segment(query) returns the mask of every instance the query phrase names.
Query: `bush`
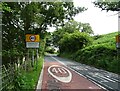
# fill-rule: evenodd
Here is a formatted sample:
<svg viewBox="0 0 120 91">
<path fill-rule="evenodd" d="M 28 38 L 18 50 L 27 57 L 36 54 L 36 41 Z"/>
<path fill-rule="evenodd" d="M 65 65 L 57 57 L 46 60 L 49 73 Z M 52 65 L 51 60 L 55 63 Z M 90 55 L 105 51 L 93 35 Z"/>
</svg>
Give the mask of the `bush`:
<svg viewBox="0 0 120 91">
<path fill-rule="evenodd" d="M 119 62 L 115 60 L 117 60 L 116 56 L 117 58 L 117 51 L 113 48 L 110 46 L 107 45 L 109 44 L 103 44 L 99 45 L 93 45 L 80 50 L 75 53 L 72 58 L 77 61 L 82 63 L 94 66 L 98 68 L 100 68 L 110 71 L 114 72 L 118 72 L 117 69 L 118 67 L 117 62 Z"/>
<path fill-rule="evenodd" d="M 98 68 L 110 71 L 116 73 L 120 74 L 120 70 L 117 69 L 120 69 L 119 63 L 120 65 L 120 59 L 117 59 L 117 52 L 115 42 L 115 35 L 117 34 L 116 32 L 114 33 L 107 34 L 105 35 L 95 36 L 93 37 L 94 39 L 93 43 L 91 43 L 93 44 L 85 47 L 82 47 L 82 49 L 77 50 L 74 52 L 71 53 L 73 54 L 69 54 L 71 55 L 69 56 L 65 56 L 70 58 L 81 63 L 87 64 Z M 68 54 L 70 53 L 65 53 L 68 55 L 70 55 Z"/>
<path fill-rule="evenodd" d="M 61 53 L 64 52 L 76 52 L 76 51 L 85 47 L 92 43 L 92 39 L 88 34 L 79 32 L 80 31 L 77 31 L 71 34 L 67 34 L 69 33 L 64 34 L 63 38 L 61 39 L 59 43 L 60 47 L 60 51 Z"/>
<path fill-rule="evenodd" d="M 43 57 L 39 58 L 37 61 L 36 59 L 37 63 L 35 64 L 34 65 L 32 69 L 34 70 L 28 71 L 24 71 L 26 70 L 19 69 L 16 73 L 14 81 L 15 85 L 14 83 L 15 87 L 15 91 L 20 91 L 24 90 L 27 91 L 31 91 L 29 90 L 33 91 L 37 88 L 36 87 L 39 77 L 40 73 L 42 69 L 43 61 Z M 30 70 L 30 67 L 29 68 Z"/>
</svg>

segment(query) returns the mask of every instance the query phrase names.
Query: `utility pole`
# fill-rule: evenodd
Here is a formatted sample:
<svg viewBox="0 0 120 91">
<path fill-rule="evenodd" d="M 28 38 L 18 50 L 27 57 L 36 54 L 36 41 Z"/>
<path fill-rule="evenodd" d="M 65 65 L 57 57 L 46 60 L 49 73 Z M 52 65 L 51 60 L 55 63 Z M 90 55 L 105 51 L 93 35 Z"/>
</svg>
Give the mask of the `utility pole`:
<svg viewBox="0 0 120 91">
<path fill-rule="evenodd" d="M 117 46 L 117 59 L 120 60 L 120 9 L 119 7 L 118 16 L 118 33 Z"/>
</svg>

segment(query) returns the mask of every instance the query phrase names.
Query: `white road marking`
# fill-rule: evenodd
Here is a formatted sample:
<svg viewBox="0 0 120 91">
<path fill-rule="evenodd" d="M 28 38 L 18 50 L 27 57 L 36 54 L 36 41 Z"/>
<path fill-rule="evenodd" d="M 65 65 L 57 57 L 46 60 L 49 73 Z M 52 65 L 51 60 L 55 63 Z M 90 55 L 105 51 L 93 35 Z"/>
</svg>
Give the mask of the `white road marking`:
<svg viewBox="0 0 120 91">
<path fill-rule="evenodd" d="M 61 74 L 62 72 L 60 68 L 59 67 L 58 70 Z"/>
<path fill-rule="evenodd" d="M 62 68 L 61 67 L 62 72 L 63 70 L 66 75 L 67 72 Z"/>
<path fill-rule="evenodd" d="M 57 73 L 59 72 L 55 69 L 57 68 L 53 68 L 52 70 L 53 74 L 54 72 Z"/>
<path fill-rule="evenodd" d="M 89 78 L 80 73 L 71 68 L 67 66 L 62 62 L 56 58 L 55 58 L 51 56 L 51 58 L 52 58 L 65 66 L 73 71 L 79 75 L 89 80 L 95 84 L 100 87 L 106 91 L 109 91 L 107 89 L 93 80 L 89 79 L 88 79 Z M 88 75 L 87 74 L 87 76 L 88 76 Z"/>
<path fill-rule="evenodd" d="M 58 65 L 53 65 L 48 68 L 48 71 L 50 75 L 53 76 L 56 79 L 60 81 L 65 83 L 69 83 L 72 80 L 72 73 L 67 69 L 66 68 Z M 64 69 L 64 71 L 68 71 L 66 72 L 69 75 L 64 77 L 60 77 L 55 75 L 55 74 L 53 74 L 53 72 L 51 72 L 51 70 L 49 70 L 54 67 L 55 68 L 55 67 L 58 68 L 59 67 L 59 69 Z M 55 71 L 55 69 L 54 70 Z M 52 70 L 53 70 L 53 69 Z M 56 71 L 57 72 L 57 71 Z M 61 71 L 62 72 L 62 71 Z M 57 73 L 56 74 L 57 74 Z"/>
</svg>

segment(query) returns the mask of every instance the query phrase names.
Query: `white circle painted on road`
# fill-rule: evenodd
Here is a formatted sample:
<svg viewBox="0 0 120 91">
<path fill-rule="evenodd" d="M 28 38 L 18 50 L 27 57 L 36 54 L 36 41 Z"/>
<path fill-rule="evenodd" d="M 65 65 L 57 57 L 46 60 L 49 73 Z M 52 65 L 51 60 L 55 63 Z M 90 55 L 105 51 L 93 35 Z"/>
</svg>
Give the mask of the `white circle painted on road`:
<svg viewBox="0 0 120 91">
<path fill-rule="evenodd" d="M 72 74 L 69 70 L 64 67 L 57 65 L 53 65 L 49 67 L 48 70 L 49 74 L 55 78 L 56 79 L 60 81 L 65 83 L 69 83 L 72 79 Z"/>
</svg>

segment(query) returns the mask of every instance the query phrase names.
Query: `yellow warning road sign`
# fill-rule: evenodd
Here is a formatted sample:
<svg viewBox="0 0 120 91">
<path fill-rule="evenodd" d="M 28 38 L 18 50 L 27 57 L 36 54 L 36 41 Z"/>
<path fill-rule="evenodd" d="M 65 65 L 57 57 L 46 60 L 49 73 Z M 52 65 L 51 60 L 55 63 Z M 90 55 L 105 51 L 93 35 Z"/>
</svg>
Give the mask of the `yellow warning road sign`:
<svg viewBox="0 0 120 91">
<path fill-rule="evenodd" d="M 40 36 L 38 35 L 30 34 L 26 34 L 26 42 L 40 42 Z"/>
</svg>

